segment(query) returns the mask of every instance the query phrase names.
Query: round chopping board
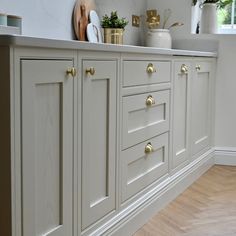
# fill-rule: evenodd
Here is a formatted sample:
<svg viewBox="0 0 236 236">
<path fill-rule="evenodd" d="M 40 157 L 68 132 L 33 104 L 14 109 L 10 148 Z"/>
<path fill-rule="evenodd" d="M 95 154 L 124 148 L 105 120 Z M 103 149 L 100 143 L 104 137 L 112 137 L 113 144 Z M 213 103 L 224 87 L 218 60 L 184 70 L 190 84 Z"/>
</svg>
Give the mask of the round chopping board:
<svg viewBox="0 0 236 236">
<path fill-rule="evenodd" d="M 75 35 L 78 40 L 79 40 L 79 23 L 81 16 L 81 10 L 80 6 L 83 5 L 85 5 L 86 11 L 86 16 L 88 16 L 90 11 L 95 9 L 95 5 L 94 0 L 77 0 L 74 7 L 73 16 L 73 23 Z"/>
</svg>

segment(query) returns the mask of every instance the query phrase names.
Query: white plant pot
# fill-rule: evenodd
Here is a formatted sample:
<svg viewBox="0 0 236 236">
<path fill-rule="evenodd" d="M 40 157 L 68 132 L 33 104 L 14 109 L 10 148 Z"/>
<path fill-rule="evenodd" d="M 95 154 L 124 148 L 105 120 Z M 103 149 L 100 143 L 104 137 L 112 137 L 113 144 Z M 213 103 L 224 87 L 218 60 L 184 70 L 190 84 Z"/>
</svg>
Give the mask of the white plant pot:
<svg viewBox="0 0 236 236">
<path fill-rule="evenodd" d="M 201 19 L 200 29 L 200 33 L 212 34 L 216 34 L 218 32 L 217 17 L 217 8 L 216 4 L 210 3 L 206 3 L 208 4 L 203 4 Z"/>
<path fill-rule="evenodd" d="M 170 33 L 171 32 L 167 29 L 149 29 L 146 36 L 146 46 L 150 47 L 165 48 L 171 49 L 172 45 L 172 41 Z"/>
</svg>

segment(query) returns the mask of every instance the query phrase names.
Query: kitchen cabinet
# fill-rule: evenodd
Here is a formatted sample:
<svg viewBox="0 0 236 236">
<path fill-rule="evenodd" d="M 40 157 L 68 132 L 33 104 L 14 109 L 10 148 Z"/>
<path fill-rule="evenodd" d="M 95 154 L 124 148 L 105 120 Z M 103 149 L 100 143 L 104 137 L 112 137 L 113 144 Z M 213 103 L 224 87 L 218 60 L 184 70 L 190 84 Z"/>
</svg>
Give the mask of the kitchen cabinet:
<svg viewBox="0 0 236 236">
<path fill-rule="evenodd" d="M 149 217 L 172 200 L 207 169 L 212 166 L 214 153 L 212 146 L 212 136 L 211 123 L 213 119 L 212 107 L 214 83 L 214 58 L 194 57 L 192 51 L 188 56 L 182 56 L 180 51 L 164 50 L 146 48 L 61 41 L 12 36 L 12 41 L 0 40 L 0 67 L 1 75 L 0 98 L 1 117 L 0 128 L 0 187 L 2 191 L 0 195 L 0 235 L 9 236 L 41 236 L 132 235 Z M 196 57 L 203 54 L 196 51 Z"/>
<path fill-rule="evenodd" d="M 190 129 L 191 97 L 191 62 L 187 61 L 176 61 L 174 65 L 174 76 L 173 80 L 174 85 L 173 114 L 173 145 L 172 168 L 174 169 L 186 163 L 189 159 L 190 151 Z"/>
<path fill-rule="evenodd" d="M 191 97 L 191 144 L 192 156 L 208 148 L 210 144 L 211 134 L 212 101 L 213 75 L 212 77 L 213 72 L 212 67 L 213 67 L 212 63 L 204 61 L 194 61 L 193 64 L 192 90 Z"/>
<path fill-rule="evenodd" d="M 94 223 L 115 209 L 116 168 L 116 130 L 117 110 L 116 106 L 117 100 L 116 84 L 117 80 L 117 61 L 111 61 L 99 60 L 99 58 L 95 58 L 94 60 L 82 60 L 82 98 L 82 108 L 83 112 L 82 117 L 82 172 L 81 176 L 82 180 L 82 229 L 84 229 L 93 223 Z"/>
<path fill-rule="evenodd" d="M 174 88 L 173 111 L 173 145 L 172 168 L 174 169 L 180 166 L 180 167 L 195 159 L 203 152 L 209 149 L 211 140 L 211 125 L 212 109 L 211 105 L 212 103 L 213 75 L 213 62 L 207 61 L 194 60 L 192 61 L 176 61 L 174 67 Z"/>
<path fill-rule="evenodd" d="M 20 60 L 21 79 L 21 128 L 22 135 L 21 139 L 22 147 L 21 167 L 22 177 L 21 189 L 22 203 L 22 235 L 27 236 L 37 235 L 60 236 L 68 235 L 72 236 L 73 229 L 72 225 L 73 209 L 72 195 L 73 189 L 72 183 L 73 183 L 73 112 L 73 76 L 65 73 L 68 68 L 73 68 L 74 64 L 72 60 L 33 60 L 28 58 Z"/>
</svg>

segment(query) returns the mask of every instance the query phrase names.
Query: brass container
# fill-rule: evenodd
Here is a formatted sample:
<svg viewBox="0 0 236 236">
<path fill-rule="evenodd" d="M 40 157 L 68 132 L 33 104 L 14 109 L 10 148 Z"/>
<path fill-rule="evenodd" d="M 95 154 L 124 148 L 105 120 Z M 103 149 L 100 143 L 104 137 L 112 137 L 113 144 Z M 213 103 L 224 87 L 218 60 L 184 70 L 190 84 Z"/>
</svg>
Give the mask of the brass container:
<svg viewBox="0 0 236 236">
<path fill-rule="evenodd" d="M 104 43 L 117 44 L 123 44 L 123 35 L 124 29 L 118 28 L 104 28 Z"/>
</svg>

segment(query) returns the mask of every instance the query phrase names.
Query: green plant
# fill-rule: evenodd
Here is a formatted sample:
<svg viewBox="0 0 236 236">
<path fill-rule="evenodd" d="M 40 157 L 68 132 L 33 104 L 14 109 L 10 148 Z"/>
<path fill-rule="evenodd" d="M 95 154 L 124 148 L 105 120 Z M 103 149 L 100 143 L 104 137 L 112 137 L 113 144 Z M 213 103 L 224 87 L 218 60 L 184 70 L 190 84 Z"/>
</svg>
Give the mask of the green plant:
<svg viewBox="0 0 236 236">
<path fill-rule="evenodd" d="M 106 14 L 102 17 L 102 19 L 101 24 L 102 28 L 125 28 L 125 27 L 129 22 L 125 19 L 127 18 L 119 18 L 117 14 L 117 11 L 112 11 L 110 17 Z"/>
<path fill-rule="evenodd" d="M 209 3 L 215 3 L 217 5 L 218 9 L 224 9 L 225 7 L 233 2 L 233 0 L 206 0 L 202 3 L 204 4 Z"/>
</svg>

